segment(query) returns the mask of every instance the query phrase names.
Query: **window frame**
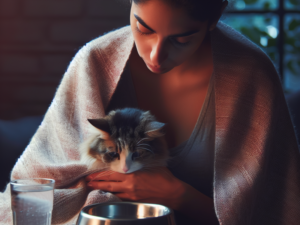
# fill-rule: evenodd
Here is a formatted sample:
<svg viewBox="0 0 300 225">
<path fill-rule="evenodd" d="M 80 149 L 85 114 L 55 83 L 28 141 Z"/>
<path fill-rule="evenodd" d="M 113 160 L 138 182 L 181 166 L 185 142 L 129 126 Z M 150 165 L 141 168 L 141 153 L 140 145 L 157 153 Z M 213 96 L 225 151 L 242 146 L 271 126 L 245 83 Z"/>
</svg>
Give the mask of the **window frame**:
<svg viewBox="0 0 300 225">
<path fill-rule="evenodd" d="M 229 10 L 224 13 L 229 14 L 235 14 L 240 15 L 245 14 L 243 15 L 252 14 L 261 14 L 259 15 L 268 14 L 276 14 L 278 17 L 278 31 L 277 42 L 277 46 L 279 57 L 278 66 L 278 70 L 281 81 L 284 87 L 284 53 L 285 55 L 284 48 L 285 43 L 284 36 L 284 19 L 286 15 L 287 14 L 296 13 L 300 13 L 300 9 L 296 10 L 286 9 L 283 2 L 287 0 L 277 0 L 278 2 L 278 8 L 273 10 Z"/>
</svg>

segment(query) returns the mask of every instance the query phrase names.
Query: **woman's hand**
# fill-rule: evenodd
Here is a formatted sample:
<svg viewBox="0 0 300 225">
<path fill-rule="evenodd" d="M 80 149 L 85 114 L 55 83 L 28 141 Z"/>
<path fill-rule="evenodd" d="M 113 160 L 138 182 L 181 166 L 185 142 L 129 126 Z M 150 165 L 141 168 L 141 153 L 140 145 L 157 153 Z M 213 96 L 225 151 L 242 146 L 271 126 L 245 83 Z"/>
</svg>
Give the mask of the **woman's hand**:
<svg viewBox="0 0 300 225">
<path fill-rule="evenodd" d="M 167 206 L 173 209 L 178 209 L 180 204 L 181 199 L 185 192 L 185 187 L 184 183 L 175 177 L 168 169 L 164 167 L 156 168 L 149 171 L 138 171 L 134 173 L 129 174 L 113 173 L 109 175 L 105 175 L 105 172 L 95 173 L 90 175 L 85 179 L 89 182 L 88 185 L 91 189 L 99 189 L 105 191 L 112 192 L 122 200 L 142 202 L 162 204 Z"/>
<path fill-rule="evenodd" d="M 162 204 L 180 212 L 193 219 L 201 224 L 208 224 L 212 225 L 219 224 L 215 214 L 213 200 L 195 189 L 191 186 L 179 180 L 166 168 L 160 167 L 161 168 L 156 168 L 150 171 L 140 171 L 130 174 L 112 173 L 106 176 L 107 172 L 101 172 L 92 174 L 87 177 L 88 185 L 91 189 L 98 189 L 114 193 L 116 195 L 123 200 L 141 202 Z"/>
</svg>

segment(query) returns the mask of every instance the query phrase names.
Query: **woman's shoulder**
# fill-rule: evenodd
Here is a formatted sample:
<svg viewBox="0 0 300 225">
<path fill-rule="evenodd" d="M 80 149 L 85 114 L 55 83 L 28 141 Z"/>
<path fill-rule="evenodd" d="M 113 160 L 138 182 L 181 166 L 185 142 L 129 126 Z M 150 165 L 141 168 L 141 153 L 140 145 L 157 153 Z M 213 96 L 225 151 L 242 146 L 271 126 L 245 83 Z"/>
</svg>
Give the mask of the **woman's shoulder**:
<svg viewBox="0 0 300 225">
<path fill-rule="evenodd" d="M 231 58 L 241 62 L 239 63 L 255 64 L 256 66 L 252 68 L 260 68 L 259 64 L 262 66 L 275 67 L 272 61 L 269 57 L 263 50 L 263 49 L 253 42 L 247 37 L 238 31 L 223 22 L 219 22 L 216 28 L 211 35 L 213 44 L 213 51 L 215 55 L 226 55 L 227 58 Z"/>
<path fill-rule="evenodd" d="M 274 64 L 270 58 L 260 47 L 238 31 L 223 22 L 219 22 L 216 28 L 211 35 L 213 52 L 216 63 L 221 67 L 226 69 L 230 69 L 233 73 L 232 74 L 237 80 L 240 79 L 246 82 L 252 82 L 256 85 L 262 84 L 264 85 L 268 84 L 277 88 L 282 85 L 280 84 L 278 72 Z"/>
<path fill-rule="evenodd" d="M 253 42 L 247 37 L 227 24 L 221 21 L 219 21 L 216 28 L 211 34 L 214 49 L 213 49 L 215 54 L 224 54 L 230 56 L 237 56 L 245 58 L 246 57 L 250 58 L 253 57 L 260 57 L 264 58 L 268 56 L 265 53 L 258 45 Z"/>
<path fill-rule="evenodd" d="M 75 56 L 73 62 L 77 58 L 81 59 L 88 57 L 99 57 L 100 53 L 102 58 L 117 58 L 127 56 L 128 52 L 128 48 L 132 49 L 133 43 L 133 38 L 130 26 L 125 26 L 108 32 L 99 37 L 96 38 L 87 43 L 79 50 Z"/>
<path fill-rule="evenodd" d="M 94 48 L 104 48 L 109 47 L 112 45 L 116 48 L 120 45 L 129 41 L 133 41 L 131 40 L 133 39 L 131 29 L 129 25 L 123 27 L 121 27 L 105 33 L 101 36 L 97 38 L 94 39 L 85 45 L 93 49 Z"/>
<path fill-rule="evenodd" d="M 91 41 L 84 45 L 76 54 L 69 65 L 68 70 L 77 70 L 80 68 L 88 68 L 91 70 L 95 68 L 99 71 L 99 70 L 110 71 L 116 76 L 122 71 L 125 64 L 128 58 L 133 47 L 134 41 L 130 26 L 126 26 L 109 32 Z"/>
</svg>

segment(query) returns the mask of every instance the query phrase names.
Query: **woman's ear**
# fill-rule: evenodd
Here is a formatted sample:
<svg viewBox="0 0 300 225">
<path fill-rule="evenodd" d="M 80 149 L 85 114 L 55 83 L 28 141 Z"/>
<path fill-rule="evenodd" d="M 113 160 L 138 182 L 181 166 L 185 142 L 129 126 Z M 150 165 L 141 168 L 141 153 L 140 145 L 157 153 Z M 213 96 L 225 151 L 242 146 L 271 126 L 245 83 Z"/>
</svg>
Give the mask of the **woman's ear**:
<svg viewBox="0 0 300 225">
<path fill-rule="evenodd" d="M 217 24 L 223 13 L 223 12 L 227 6 L 228 5 L 228 1 L 224 1 L 222 4 L 221 10 L 219 15 L 216 20 L 215 20 L 210 23 L 209 22 L 209 26 L 208 30 L 210 31 L 213 31 L 215 28 Z"/>
</svg>

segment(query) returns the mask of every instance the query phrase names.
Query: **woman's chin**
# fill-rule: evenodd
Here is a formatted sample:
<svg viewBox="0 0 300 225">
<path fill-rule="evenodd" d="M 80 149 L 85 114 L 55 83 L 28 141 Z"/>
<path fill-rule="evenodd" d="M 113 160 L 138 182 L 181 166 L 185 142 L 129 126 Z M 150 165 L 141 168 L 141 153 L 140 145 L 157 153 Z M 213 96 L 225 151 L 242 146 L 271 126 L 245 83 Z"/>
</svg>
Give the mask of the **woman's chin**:
<svg viewBox="0 0 300 225">
<path fill-rule="evenodd" d="M 159 75 L 166 73 L 167 72 L 162 71 L 160 72 L 156 72 L 149 70 L 153 73 Z"/>
<path fill-rule="evenodd" d="M 169 69 L 165 68 L 159 69 L 152 68 L 147 65 L 147 67 L 151 72 L 159 75 L 162 74 L 166 73 L 172 69 L 173 68 Z"/>
</svg>

